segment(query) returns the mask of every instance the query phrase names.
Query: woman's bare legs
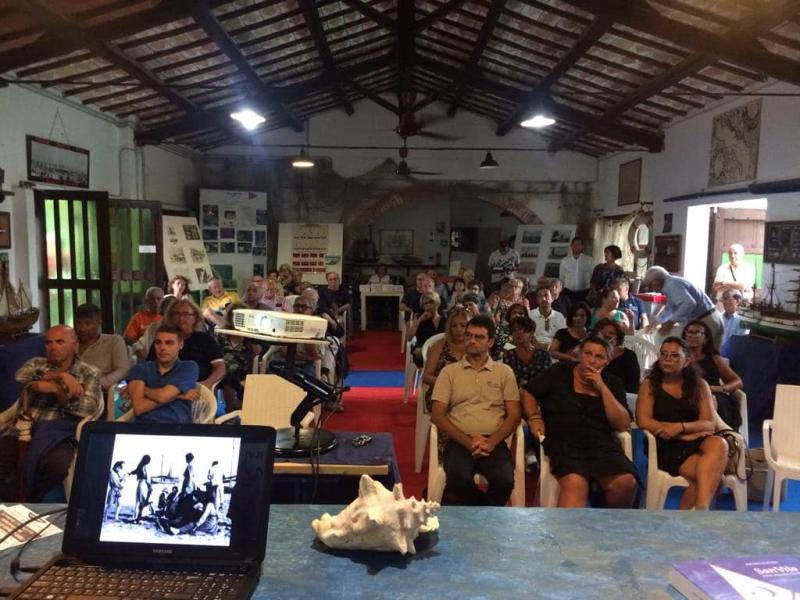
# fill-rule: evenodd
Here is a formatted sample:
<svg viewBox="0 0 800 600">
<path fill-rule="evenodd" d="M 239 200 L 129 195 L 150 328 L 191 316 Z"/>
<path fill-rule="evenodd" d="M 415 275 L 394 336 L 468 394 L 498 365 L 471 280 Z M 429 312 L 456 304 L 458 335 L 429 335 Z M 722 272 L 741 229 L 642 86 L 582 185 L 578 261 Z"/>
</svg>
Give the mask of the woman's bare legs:
<svg viewBox="0 0 800 600">
<path fill-rule="evenodd" d="M 701 445 L 697 453 L 689 458 L 680 466 L 679 474 L 695 484 L 696 494 L 693 507 L 699 510 L 707 510 L 710 506 L 718 487 L 728 459 L 728 446 L 726 441 L 718 436 L 707 436 Z"/>
</svg>

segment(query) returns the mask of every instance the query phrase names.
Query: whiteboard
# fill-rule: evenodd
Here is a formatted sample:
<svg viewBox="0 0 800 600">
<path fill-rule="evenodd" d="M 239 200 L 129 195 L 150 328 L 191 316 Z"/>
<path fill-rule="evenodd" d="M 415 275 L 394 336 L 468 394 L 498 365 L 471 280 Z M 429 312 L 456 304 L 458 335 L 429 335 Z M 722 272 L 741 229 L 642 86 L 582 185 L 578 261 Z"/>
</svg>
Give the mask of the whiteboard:
<svg viewBox="0 0 800 600">
<path fill-rule="evenodd" d="M 316 285 L 322 285 L 326 283 L 325 272 L 337 272 L 341 278 L 342 273 L 343 251 L 343 225 L 339 223 L 280 223 L 278 235 L 277 265 L 288 264 L 294 269 L 303 272 L 303 280 Z"/>
</svg>

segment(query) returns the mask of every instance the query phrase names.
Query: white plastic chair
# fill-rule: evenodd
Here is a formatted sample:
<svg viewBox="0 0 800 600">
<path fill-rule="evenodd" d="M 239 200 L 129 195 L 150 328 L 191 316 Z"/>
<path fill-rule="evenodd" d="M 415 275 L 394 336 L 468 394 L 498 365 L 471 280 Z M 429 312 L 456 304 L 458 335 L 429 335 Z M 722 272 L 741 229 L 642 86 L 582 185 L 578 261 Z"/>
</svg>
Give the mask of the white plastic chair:
<svg viewBox="0 0 800 600">
<path fill-rule="evenodd" d="M 209 424 L 213 423 L 217 408 L 216 396 L 213 391 L 202 385 L 197 386 L 200 392 L 200 399 L 196 401 L 192 402 L 192 423 L 201 424 Z M 130 422 L 135 420 L 135 412 L 131 409 L 116 420 L 120 422 Z"/>
<path fill-rule="evenodd" d="M 646 502 L 646 510 L 663 510 L 664 505 L 669 491 L 672 487 L 688 487 L 689 483 L 682 475 L 674 476 L 658 468 L 656 439 L 651 432 L 644 430 L 648 445 L 648 464 Z M 748 508 L 747 501 L 746 458 L 742 436 L 736 432 L 731 435 L 738 436 L 741 450 L 737 467 L 737 474 L 723 474 L 722 479 L 723 485 L 729 488 L 733 494 L 736 510 L 746 512 Z M 716 427 L 717 431 L 729 428 L 719 416 L 715 414 Z"/>
<path fill-rule="evenodd" d="M 260 363 L 257 373 L 260 374 L 264 374 L 268 373 L 268 369 L 270 362 L 278 359 L 277 354 L 278 349 L 282 346 L 278 345 L 272 345 L 264 355 Z M 322 359 L 317 359 L 313 361 L 316 379 L 321 379 Z"/>
<path fill-rule="evenodd" d="M 521 422 L 514 433 L 505 440 L 514 453 L 514 486 L 509 500 L 511 507 L 524 507 L 526 502 L 525 493 L 525 464 L 524 433 Z M 441 502 L 446 482 L 446 475 L 443 467 L 440 462 L 438 447 L 438 430 L 436 426 L 431 424 L 430 429 L 430 437 L 427 496 L 427 500 Z M 476 484 L 483 480 L 482 476 L 475 474 Z M 511 446 L 514 439 L 515 446 Z"/>
<path fill-rule="evenodd" d="M 764 491 L 764 510 L 767 509 L 771 496 L 774 511 L 780 511 L 781 493 L 784 479 L 800 480 L 800 437 L 797 433 L 800 428 L 800 386 L 780 384 L 776 386 L 776 391 L 773 418 L 764 420 L 762 428 L 765 459 L 768 465 Z"/>
<path fill-rule="evenodd" d="M 749 422 L 747 400 L 745 392 L 741 389 L 734 391 L 731 395 L 738 404 L 741 422 L 739 430 L 740 435 L 744 438 L 745 443 L 749 448 Z M 729 366 L 729 359 L 722 356 L 722 360 Z"/>
<path fill-rule="evenodd" d="M 626 335 L 624 339 L 623 346 L 633 351 L 636 355 L 640 370 L 640 376 L 643 380 L 650 369 L 658 359 L 658 347 L 651 341 L 642 335 Z"/>
<path fill-rule="evenodd" d="M 539 468 L 540 466 L 539 479 L 539 505 L 542 507 L 557 507 L 560 488 L 557 478 L 551 474 L 549 458 L 545 452 L 543 443 L 544 437 L 539 438 L 540 445 Z M 630 432 L 615 432 L 622 446 L 623 451 L 630 461 L 632 458 L 632 440 Z"/>
<path fill-rule="evenodd" d="M 424 453 L 428 442 L 430 427 L 430 415 L 425 404 L 425 397 L 427 393 L 428 386 L 424 383 L 422 375 L 424 371 L 429 349 L 432 344 L 444 338 L 446 334 L 440 333 L 432 336 L 424 343 L 421 350 L 423 361 L 423 366 L 418 379 L 415 433 L 415 439 L 414 468 L 417 473 L 421 472 Z"/>
<path fill-rule="evenodd" d="M 214 423 L 221 424 L 238 417 L 242 425 L 262 425 L 271 426 L 276 428 L 289 427 L 291 414 L 307 394 L 303 389 L 275 374 L 252 374 L 247 376 L 245 383 L 242 409 L 230 412 L 217 418 Z M 302 419 L 301 426 L 308 427 L 318 418 L 322 410 L 318 405 Z"/>
<path fill-rule="evenodd" d="M 413 360 L 413 353 L 412 349 L 416 338 L 413 338 L 406 343 L 405 357 L 404 378 L 403 403 L 406 404 L 413 395 L 418 384 L 418 381 L 421 376 L 421 370 L 417 368 Z"/>
</svg>

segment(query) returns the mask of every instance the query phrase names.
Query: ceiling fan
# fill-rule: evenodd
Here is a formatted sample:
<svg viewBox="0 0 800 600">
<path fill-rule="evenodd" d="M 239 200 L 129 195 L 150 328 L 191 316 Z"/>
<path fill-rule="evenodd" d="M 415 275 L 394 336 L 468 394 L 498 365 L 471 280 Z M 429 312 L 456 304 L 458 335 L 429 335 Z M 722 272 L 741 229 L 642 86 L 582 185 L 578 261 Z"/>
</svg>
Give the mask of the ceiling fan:
<svg viewBox="0 0 800 600">
<path fill-rule="evenodd" d="M 426 129 L 430 125 L 444 119 L 444 116 L 436 116 L 432 115 L 425 117 L 417 117 L 414 110 L 416 98 L 416 92 L 413 90 L 407 90 L 400 93 L 400 108 L 398 124 L 394 131 L 405 141 L 407 137 L 415 136 L 426 137 L 430 139 L 445 141 L 454 141 L 461 138 L 446 134 L 430 131 Z"/>
<path fill-rule="evenodd" d="M 400 158 L 401 159 L 396 168 L 395 173 L 400 176 L 419 175 L 442 175 L 438 172 L 434 172 L 413 170 L 406 161 L 408 154 L 407 142 L 406 138 L 403 138 L 403 145 L 398 149 Z"/>
</svg>

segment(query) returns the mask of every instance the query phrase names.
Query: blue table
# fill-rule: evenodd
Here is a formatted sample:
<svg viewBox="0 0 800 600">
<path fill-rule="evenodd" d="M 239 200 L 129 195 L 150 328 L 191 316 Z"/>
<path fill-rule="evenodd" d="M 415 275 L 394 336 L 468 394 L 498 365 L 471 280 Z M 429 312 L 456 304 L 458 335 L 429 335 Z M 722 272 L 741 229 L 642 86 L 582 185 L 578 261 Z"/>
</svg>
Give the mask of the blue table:
<svg viewBox="0 0 800 600">
<path fill-rule="evenodd" d="M 395 600 L 428 598 L 567 599 L 623 599 L 682 598 L 667 585 L 670 562 L 686 559 L 785 552 L 796 553 L 800 530 L 800 519 L 790 513 L 683 512 L 541 509 L 443 507 L 440 511 L 440 542 L 431 550 L 406 558 L 397 554 L 330 551 L 316 542 L 309 523 L 324 512 L 337 513 L 339 506 L 297 505 L 272 507 L 266 557 L 260 584 L 253 598 L 284 600 L 296 598 L 388 598 Z M 23 566 L 41 564 L 59 549 L 59 535 L 35 542 L 22 559 Z M 0 555 L 0 585 L 9 586 L 8 565 L 12 550 Z"/>
</svg>

